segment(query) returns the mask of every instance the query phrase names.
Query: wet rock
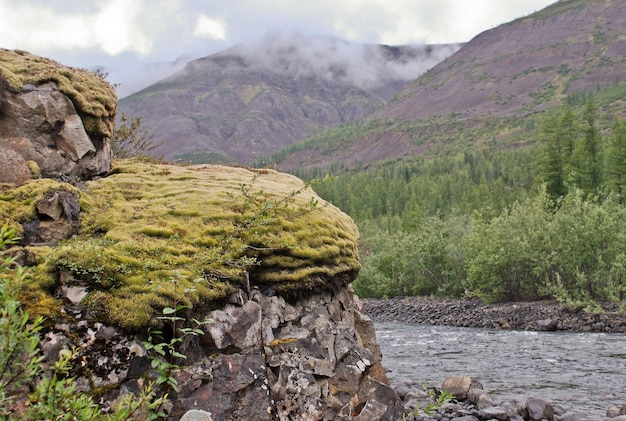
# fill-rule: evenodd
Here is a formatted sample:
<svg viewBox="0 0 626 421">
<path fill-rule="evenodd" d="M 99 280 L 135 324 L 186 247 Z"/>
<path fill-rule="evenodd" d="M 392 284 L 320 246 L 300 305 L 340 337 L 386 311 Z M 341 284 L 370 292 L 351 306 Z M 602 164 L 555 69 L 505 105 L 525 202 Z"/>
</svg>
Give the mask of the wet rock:
<svg viewBox="0 0 626 421">
<path fill-rule="evenodd" d="M 583 414 L 575 412 L 566 412 L 560 417 L 560 421 L 579 421 L 585 418 L 585 414 Z"/>
<path fill-rule="evenodd" d="M 554 319 L 548 318 L 548 319 L 537 320 L 537 326 L 538 330 L 543 331 L 556 331 L 558 327 L 558 321 Z"/>
<path fill-rule="evenodd" d="M 551 401 L 541 398 L 531 398 L 526 400 L 526 404 L 525 405 L 528 412 L 528 419 L 530 420 L 539 421 L 543 419 L 551 419 L 554 415 L 554 410 Z"/>
<path fill-rule="evenodd" d="M 497 322 L 502 329 L 510 329 L 512 328 L 510 323 L 508 319 L 504 317 L 501 317 Z"/>
<path fill-rule="evenodd" d="M 626 333 L 626 319 L 620 316 L 619 303 L 601 303 L 603 312 L 595 313 L 587 313 L 574 308 L 570 308 L 553 301 L 506 303 L 487 305 L 472 299 L 448 300 L 435 300 L 416 297 L 397 297 L 389 299 L 366 299 L 363 303 L 364 312 L 376 321 L 398 321 L 402 322 L 463 327 L 483 327 L 499 329 L 538 330 L 561 330 L 585 332 L 603 332 Z"/>
<path fill-rule="evenodd" d="M 489 393 L 486 392 L 482 390 L 478 390 L 477 392 L 481 392 L 475 397 L 475 404 L 476 408 L 480 410 L 483 409 L 491 407 L 496 406 L 496 403 Z M 473 389 L 470 393 L 475 392 Z"/>
</svg>

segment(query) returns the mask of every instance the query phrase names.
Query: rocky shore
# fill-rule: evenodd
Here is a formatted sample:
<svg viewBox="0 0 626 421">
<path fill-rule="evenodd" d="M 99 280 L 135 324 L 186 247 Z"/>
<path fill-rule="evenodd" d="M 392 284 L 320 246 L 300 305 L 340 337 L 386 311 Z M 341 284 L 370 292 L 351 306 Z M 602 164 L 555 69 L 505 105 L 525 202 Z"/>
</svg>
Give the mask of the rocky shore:
<svg viewBox="0 0 626 421">
<path fill-rule="evenodd" d="M 398 322 L 444 326 L 541 331 L 599 332 L 626 333 L 626 319 L 618 304 L 604 304 L 593 312 L 589 309 L 569 307 L 553 301 L 486 304 L 474 299 L 440 300 L 416 297 L 398 297 L 389 299 L 363 299 L 363 312 L 376 322 Z M 626 420 L 626 405 L 620 408 L 614 407 L 607 408 L 606 418 L 599 418 L 556 404 L 545 398 L 533 398 L 511 401 L 496 402 L 481 384 L 466 376 L 455 376 L 445 380 L 441 387 L 425 391 L 415 385 L 393 384 L 408 412 L 402 421 L 459 420 L 469 421 L 496 420 L 543 420 L 574 421 L 608 419 L 615 421 Z M 442 389 L 451 390 L 454 396 L 451 401 L 434 405 Z"/>
<path fill-rule="evenodd" d="M 401 322 L 421 324 L 485 328 L 543 331 L 566 331 L 587 332 L 626 333 L 626 315 L 618 303 L 608 303 L 601 305 L 601 310 L 590 311 L 582 307 L 569 307 L 553 301 L 504 303 L 500 304 L 484 304 L 476 299 L 439 300 L 417 297 L 397 297 L 389 299 L 362 299 L 364 312 L 376 322 Z"/>
<path fill-rule="evenodd" d="M 432 388 L 425 390 L 416 389 L 397 384 L 396 389 L 399 395 L 403 400 L 407 413 L 398 421 L 441 421 L 446 420 L 469 421 L 489 421 L 493 420 L 512 421 L 530 420 L 535 421 L 545 420 L 562 421 L 597 421 L 598 419 L 614 421 L 626 421 L 626 406 L 607 408 L 606 418 L 597 418 L 591 417 L 584 413 L 575 411 L 554 403 L 547 398 L 530 398 L 522 400 L 505 400 L 497 403 L 487 390 L 483 390 L 483 385 L 468 376 L 454 376 L 446 379 L 440 388 Z"/>
</svg>

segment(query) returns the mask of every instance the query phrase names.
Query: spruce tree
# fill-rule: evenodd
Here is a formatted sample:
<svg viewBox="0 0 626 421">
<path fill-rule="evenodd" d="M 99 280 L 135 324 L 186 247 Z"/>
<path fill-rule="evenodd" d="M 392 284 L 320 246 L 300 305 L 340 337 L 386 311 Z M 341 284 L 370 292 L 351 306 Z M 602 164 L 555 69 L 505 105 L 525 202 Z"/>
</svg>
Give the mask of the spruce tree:
<svg viewBox="0 0 626 421">
<path fill-rule="evenodd" d="M 569 107 L 550 112 L 543 120 L 540 127 L 540 142 L 543 144 L 539 151 L 539 176 L 547 185 L 547 191 L 550 197 L 554 199 L 567 194 L 567 180 L 569 175 L 577 130 L 573 113 Z"/>
<path fill-rule="evenodd" d="M 616 119 L 613 126 L 613 130 L 609 140 L 610 141 L 607 161 L 608 183 L 611 189 L 617 192 L 621 204 L 623 201 L 624 190 L 626 186 L 626 121 L 622 120 Z"/>
<path fill-rule="evenodd" d="M 578 169 L 578 184 L 581 189 L 588 193 L 595 193 L 600 186 L 602 179 L 602 171 L 603 167 L 602 156 L 602 140 L 597 120 L 598 106 L 592 97 L 587 102 L 583 112 L 582 139 L 579 146 L 578 157 L 579 168 Z"/>
</svg>

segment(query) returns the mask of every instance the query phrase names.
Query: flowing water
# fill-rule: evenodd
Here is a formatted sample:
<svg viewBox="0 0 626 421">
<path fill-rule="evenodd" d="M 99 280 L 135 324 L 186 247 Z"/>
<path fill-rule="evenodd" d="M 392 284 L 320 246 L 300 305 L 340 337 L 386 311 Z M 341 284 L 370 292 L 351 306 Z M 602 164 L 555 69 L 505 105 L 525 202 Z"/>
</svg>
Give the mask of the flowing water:
<svg viewBox="0 0 626 421">
<path fill-rule="evenodd" d="M 514 331 L 419 325 L 386 322 L 375 324 L 378 342 L 383 354 L 383 364 L 388 371 L 387 375 L 393 383 L 410 382 L 421 386 L 425 381 L 430 385 L 440 387 L 445 378 L 455 375 L 468 375 L 479 381 L 497 402 L 506 399 L 540 397 L 549 399 L 575 411 L 601 417 L 609 406 L 621 406 L 626 403 L 626 335 L 618 334 Z"/>
</svg>

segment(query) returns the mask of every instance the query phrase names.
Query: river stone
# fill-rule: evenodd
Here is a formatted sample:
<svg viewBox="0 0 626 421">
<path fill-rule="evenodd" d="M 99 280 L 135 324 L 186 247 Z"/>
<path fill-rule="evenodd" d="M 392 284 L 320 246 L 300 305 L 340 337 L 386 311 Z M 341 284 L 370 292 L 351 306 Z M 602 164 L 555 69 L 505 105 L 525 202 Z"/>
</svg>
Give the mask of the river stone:
<svg viewBox="0 0 626 421">
<path fill-rule="evenodd" d="M 526 400 L 526 406 L 528 413 L 528 417 L 530 420 L 539 421 L 543 419 L 551 419 L 554 415 L 554 410 L 552 406 L 552 402 L 549 400 L 541 398 L 531 398 Z"/>
<path fill-rule="evenodd" d="M 465 416 L 454 418 L 455 421 L 479 421 L 479 419 L 474 416 L 470 415 L 467 415 Z"/>
<path fill-rule="evenodd" d="M 538 330 L 543 331 L 556 331 L 558 327 L 558 322 L 556 319 L 548 318 L 546 319 L 542 319 L 537 321 L 537 324 Z"/>
<path fill-rule="evenodd" d="M 462 400 L 466 399 L 469 391 L 472 384 L 472 379 L 468 376 L 453 376 L 445 379 L 441 388 L 451 393 L 458 399 Z"/>
<path fill-rule="evenodd" d="M 199 410 L 191 410 L 187 412 L 180 418 L 180 421 L 213 421 L 213 420 L 210 413 L 205 411 Z"/>
<path fill-rule="evenodd" d="M 506 421 L 509 417 L 506 411 L 500 407 L 492 407 L 488 408 L 482 409 L 479 412 L 479 416 L 481 419 L 488 420 L 494 419 L 502 421 Z"/>
<path fill-rule="evenodd" d="M 579 421 L 584 418 L 586 417 L 586 415 L 581 413 L 573 412 L 567 412 L 560 417 L 560 421 Z M 610 417 L 608 414 L 606 415 Z"/>
<path fill-rule="evenodd" d="M 475 404 L 477 408 L 479 410 L 488 408 L 496 406 L 496 403 L 492 397 L 489 393 L 483 393 L 479 394 Z M 485 392 L 481 390 L 480 392 Z"/>
</svg>

